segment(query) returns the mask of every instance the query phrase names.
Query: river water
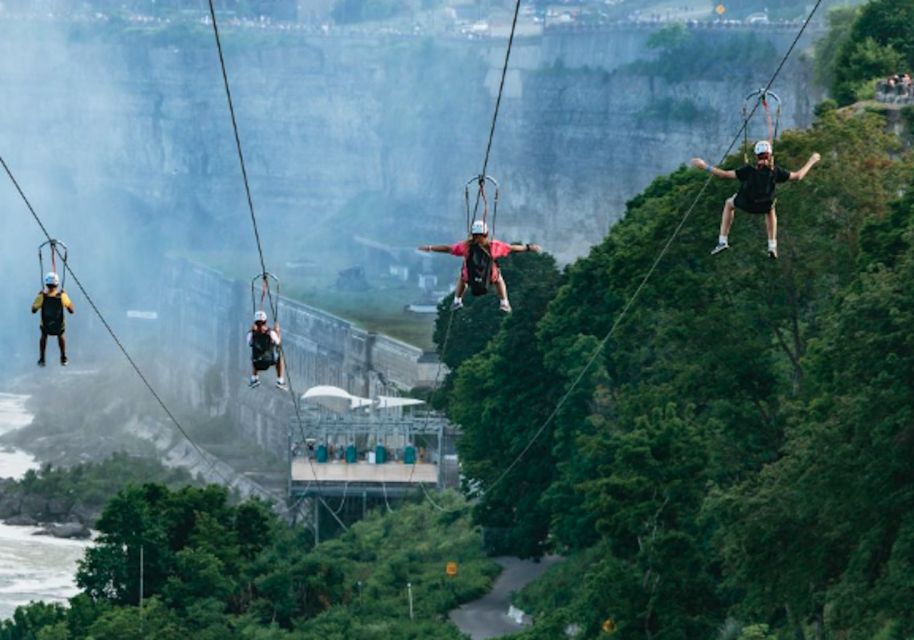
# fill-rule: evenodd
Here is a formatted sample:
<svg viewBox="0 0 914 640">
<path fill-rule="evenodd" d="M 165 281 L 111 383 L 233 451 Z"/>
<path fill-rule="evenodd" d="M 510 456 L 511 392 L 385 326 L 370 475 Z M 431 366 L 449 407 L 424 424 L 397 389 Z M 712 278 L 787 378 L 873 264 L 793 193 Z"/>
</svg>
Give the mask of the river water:
<svg viewBox="0 0 914 640">
<path fill-rule="evenodd" d="M 77 563 L 89 543 L 85 541 L 76 541 L 31 535 L 39 529 L 35 527 L 10 526 L 0 523 L 0 620 L 10 617 L 17 606 L 36 600 L 63 602 L 78 591 L 74 581 Z M 28 396 L 0 393 L 0 434 L 26 426 L 32 420 L 25 406 Z M 20 478 L 29 468 L 38 468 L 38 462 L 28 454 L 19 450 L 0 450 L 0 477 Z"/>
</svg>

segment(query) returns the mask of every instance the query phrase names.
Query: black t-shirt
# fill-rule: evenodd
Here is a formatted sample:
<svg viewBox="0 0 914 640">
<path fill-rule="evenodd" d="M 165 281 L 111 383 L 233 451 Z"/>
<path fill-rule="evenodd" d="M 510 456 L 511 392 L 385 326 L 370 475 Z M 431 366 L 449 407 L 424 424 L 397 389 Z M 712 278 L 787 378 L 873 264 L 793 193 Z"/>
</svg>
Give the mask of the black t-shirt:
<svg viewBox="0 0 914 640">
<path fill-rule="evenodd" d="M 777 183 L 782 183 L 790 180 L 790 172 L 778 166 L 773 170 L 765 166 L 759 168 L 749 165 L 736 169 L 735 173 L 741 184 L 734 203 L 739 208 L 750 213 L 769 213 L 774 203 L 774 197 Z"/>
</svg>

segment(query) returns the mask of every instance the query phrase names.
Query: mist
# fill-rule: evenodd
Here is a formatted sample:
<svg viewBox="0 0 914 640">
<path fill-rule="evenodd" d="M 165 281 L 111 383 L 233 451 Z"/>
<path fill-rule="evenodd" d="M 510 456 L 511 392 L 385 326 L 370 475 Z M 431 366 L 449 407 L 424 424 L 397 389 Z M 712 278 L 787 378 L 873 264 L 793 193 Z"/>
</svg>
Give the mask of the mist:
<svg viewBox="0 0 914 640">
<path fill-rule="evenodd" d="M 371 316 L 371 304 L 382 305 L 390 286 L 401 286 L 396 302 L 432 302 L 447 290 L 459 266 L 447 257 L 418 256 L 413 247 L 427 243 L 453 243 L 465 235 L 464 183 L 481 169 L 506 43 L 509 11 L 499 3 L 470 6 L 461 13 L 441 3 L 408 3 L 388 22 L 348 22 L 331 4 L 218 2 L 223 47 L 267 268 L 281 277 L 284 292 L 320 306 L 327 295 L 334 295 L 338 272 L 355 266 L 382 302 L 364 302 L 355 294 L 347 304 Z M 126 309 L 156 310 L 163 272 L 176 258 L 189 258 L 245 282 L 261 271 L 206 3 L 45 1 L 15 11 L 7 2 L 0 13 L 0 78 L 5 88 L 0 150 L 52 235 L 68 243 L 72 265 L 116 331 L 131 331 Z M 630 71 L 659 53 L 647 46 L 652 29 L 603 32 L 542 31 L 535 3 L 522 18 L 521 35 L 514 45 L 488 170 L 501 184 L 496 235 L 510 241 L 537 242 L 564 263 L 584 254 L 624 212 L 624 203 L 659 173 L 672 170 L 693 154 L 713 155 L 739 123 L 740 96 L 760 81 L 754 75 L 711 82 L 659 81 Z M 4 235 L 0 247 L 7 294 L 0 304 L 5 327 L 0 346 L 16 362 L 31 366 L 37 335 L 27 307 L 40 286 L 36 248 L 44 239 L 7 179 L 0 188 Z M 809 123 L 815 96 L 808 95 L 809 65 L 791 63 L 784 73 L 784 127 Z M 71 282 L 68 287 L 80 314 L 67 326 L 74 350 L 87 346 L 91 355 L 105 348 L 100 326 Z M 784 50 L 793 31 L 764 31 L 743 37 L 745 47 Z M 697 33 L 710 47 L 734 38 L 730 33 Z M 461 24 L 489 20 L 485 37 L 469 33 Z M 419 276 L 438 280 L 432 289 L 419 290 Z"/>
</svg>

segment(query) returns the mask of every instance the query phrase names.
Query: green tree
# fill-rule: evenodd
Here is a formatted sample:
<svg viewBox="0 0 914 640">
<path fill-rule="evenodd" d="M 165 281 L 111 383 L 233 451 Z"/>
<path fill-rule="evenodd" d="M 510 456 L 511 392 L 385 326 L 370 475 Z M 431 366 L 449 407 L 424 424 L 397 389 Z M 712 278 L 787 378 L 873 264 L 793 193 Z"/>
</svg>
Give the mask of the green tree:
<svg viewBox="0 0 914 640">
<path fill-rule="evenodd" d="M 841 44 L 834 68 L 833 96 L 842 104 L 849 104 L 858 98 L 858 93 L 865 83 L 890 74 L 914 70 L 914 40 L 911 36 L 914 22 L 914 0 L 873 0 L 861 8 L 850 30 L 850 36 L 846 38 L 837 36 Z"/>
<path fill-rule="evenodd" d="M 814 64 L 817 83 L 824 87 L 834 87 L 838 70 L 838 58 L 842 50 L 851 39 L 851 29 L 859 13 L 859 7 L 853 6 L 844 7 L 840 6 L 830 8 L 827 15 L 828 31 L 815 45 L 815 57 Z"/>
<path fill-rule="evenodd" d="M 914 332 L 914 300 L 909 283 L 914 273 L 914 199 L 909 195 L 883 220 L 875 219 L 862 230 L 859 275 L 832 306 L 822 332 L 805 358 L 809 380 L 801 402 L 795 405 L 782 458 L 759 474 L 718 498 L 716 509 L 725 516 L 720 539 L 734 582 L 747 591 L 743 610 L 774 622 L 786 616 L 797 629 L 810 622 L 829 632 L 849 638 L 873 637 L 875 623 L 909 629 L 914 622 L 908 602 L 914 595 L 914 581 L 910 580 L 914 539 L 914 473 L 909 461 L 914 449 L 914 392 L 912 336 Z"/>
<path fill-rule="evenodd" d="M 508 272 L 515 301 L 513 313 L 503 321 L 497 333 L 482 352 L 464 361 L 456 371 L 453 392 L 449 397 L 448 414 L 462 427 L 463 435 L 458 445 L 466 476 L 474 483 L 481 482 L 484 493 L 475 511 L 477 521 L 488 527 L 507 531 L 501 543 L 503 551 L 509 549 L 518 554 L 538 556 L 544 552 L 543 544 L 548 530 L 547 514 L 539 503 L 541 494 L 555 478 L 549 433 L 542 434 L 526 453 L 528 459 L 493 489 L 492 485 L 515 457 L 521 453 L 539 429 L 551 403 L 555 402 L 558 396 L 554 378 L 546 374 L 535 333 L 536 326 L 561 281 L 554 259 L 547 255 L 521 254 L 512 258 L 512 267 Z"/>
<path fill-rule="evenodd" d="M 17 607 L 11 619 L 4 621 L 0 625 L 0 640 L 35 640 L 43 630 L 53 628 L 66 619 L 66 609 L 58 604 L 47 604 L 43 602 L 33 602 L 28 605 Z"/>
<path fill-rule="evenodd" d="M 814 357 L 835 321 L 826 311 L 858 278 L 859 268 L 903 244 L 906 225 L 889 203 L 911 181 L 912 165 L 880 116 L 827 109 L 809 132 L 787 132 L 777 144 L 777 163 L 794 169 L 815 150 L 824 150 L 825 157 L 806 181 L 779 189 L 782 259 L 774 265 L 764 257 L 764 229 L 760 219 L 740 216 L 730 240 L 741 249 L 720 260 L 706 257 L 709 229 L 716 229 L 721 202 L 732 193 L 732 184 L 713 182 L 703 187 L 704 177 L 684 170 L 659 178 L 627 205 L 626 216 L 591 253 L 568 268 L 562 285 L 534 330 L 543 367 L 512 371 L 511 389 L 537 388 L 548 375 L 560 394 L 576 384 L 546 433 L 555 470 L 536 505 L 538 518 L 550 521 L 545 540 L 555 548 L 575 553 L 595 544 L 606 557 L 581 570 L 578 591 L 570 603 L 540 612 L 551 631 L 573 621 L 594 636 L 606 615 L 614 617 L 621 637 L 710 637 L 731 608 L 779 631 L 801 632 L 807 625 L 829 626 L 825 596 L 846 569 L 848 537 L 823 537 L 824 531 L 840 531 L 840 517 L 823 530 L 810 497 L 827 491 L 827 480 L 803 486 L 804 470 L 820 468 L 811 457 L 781 464 L 801 414 L 813 414 L 804 402 L 827 373 Z M 526 415 L 498 417 L 502 400 L 472 408 L 467 380 L 497 380 L 501 363 L 492 357 L 502 335 L 457 370 L 451 410 L 456 421 L 484 424 L 499 418 L 497 434 L 524 433 Z M 475 439 L 482 430 L 472 426 L 461 458 L 480 477 L 498 470 Z M 484 493 L 480 503 L 494 508 L 484 517 L 531 510 L 521 492 L 500 504 Z M 697 197 L 695 212 L 645 285 L 641 283 L 673 230 Z M 834 365 L 849 372 L 848 382 L 864 374 L 850 360 Z M 837 446 L 846 433 L 822 443 L 816 456 Z M 543 458 L 535 456 L 519 466 L 531 469 Z M 784 480 L 773 484 L 768 476 L 779 468 Z M 879 347 L 870 358 L 884 358 L 889 351 Z M 890 620 L 902 625 L 905 619 L 893 610 Z M 557 406 L 550 400 L 543 409 L 546 416 Z M 888 292 L 875 292 L 869 307 Z M 879 520 L 875 509 L 866 512 L 871 521 Z M 484 387 L 483 400 L 498 391 Z M 872 486 L 874 496 L 889 488 Z M 865 424 L 883 420 L 874 413 Z"/>
</svg>

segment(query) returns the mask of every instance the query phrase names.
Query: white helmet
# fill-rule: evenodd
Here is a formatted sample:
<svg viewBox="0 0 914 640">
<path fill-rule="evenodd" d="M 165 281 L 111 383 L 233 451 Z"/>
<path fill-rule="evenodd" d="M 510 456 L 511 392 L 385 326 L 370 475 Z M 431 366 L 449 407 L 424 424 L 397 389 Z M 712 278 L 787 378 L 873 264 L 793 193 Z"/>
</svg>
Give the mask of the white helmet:
<svg viewBox="0 0 914 640">
<path fill-rule="evenodd" d="M 263 310 L 257 310 L 254 315 L 254 322 L 267 322 L 267 313 Z"/>
<path fill-rule="evenodd" d="M 761 140 L 756 143 L 754 149 L 756 155 L 768 154 L 772 154 L 772 147 L 769 141 L 765 140 Z"/>
<path fill-rule="evenodd" d="M 57 272 L 49 272 L 45 275 L 44 282 L 46 286 L 55 286 L 55 287 L 59 285 L 59 278 Z"/>
<path fill-rule="evenodd" d="M 487 234 L 488 230 L 486 222 L 482 220 L 476 220 L 472 223 L 471 230 L 471 234 L 475 235 L 482 234 Z"/>
</svg>

